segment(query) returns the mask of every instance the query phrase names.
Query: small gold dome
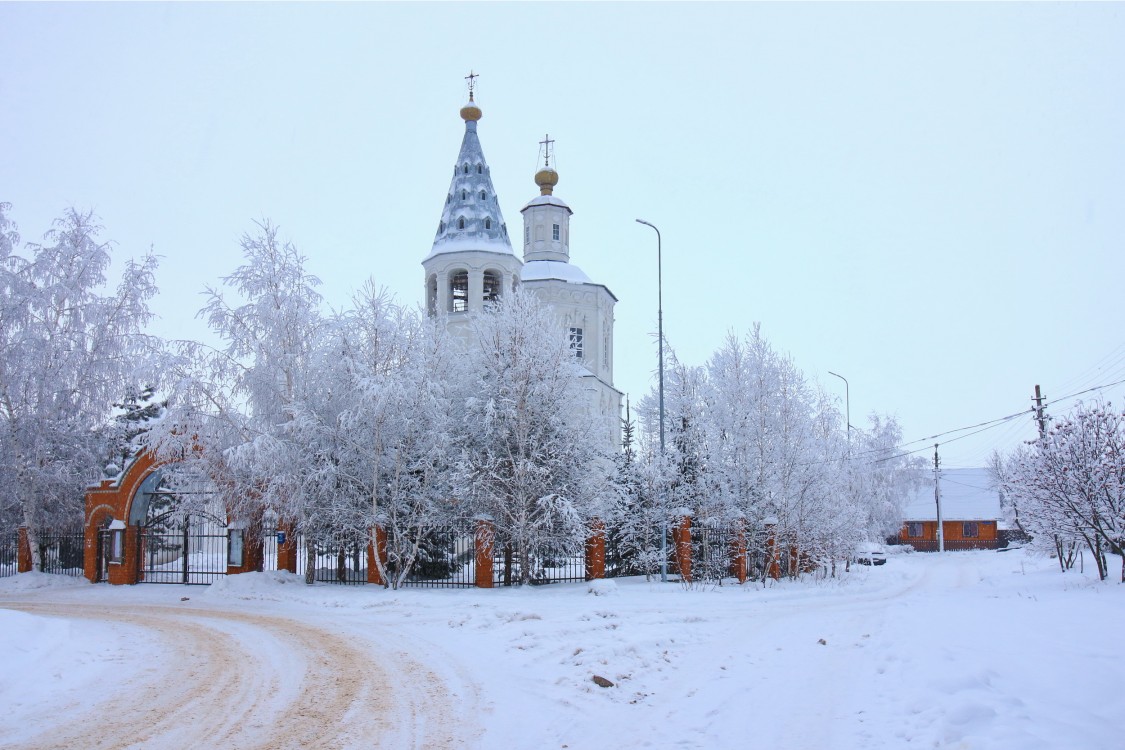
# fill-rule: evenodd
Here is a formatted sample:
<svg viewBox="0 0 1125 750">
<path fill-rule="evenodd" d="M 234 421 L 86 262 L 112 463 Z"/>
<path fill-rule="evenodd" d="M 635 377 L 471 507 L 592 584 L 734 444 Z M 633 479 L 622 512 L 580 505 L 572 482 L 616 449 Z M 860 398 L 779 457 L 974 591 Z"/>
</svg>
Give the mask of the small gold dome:
<svg viewBox="0 0 1125 750">
<path fill-rule="evenodd" d="M 545 166 L 536 173 L 534 178 L 535 182 L 541 191 L 541 195 L 552 195 L 554 186 L 558 184 L 559 178 L 558 173 L 551 167 Z"/>
<path fill-rule="evenodd" d="M 477 121 L 481 119 L 482 115 L 482 111 L 476 103 L 474 102 L 472 93 L 470 93 L 470 98 L 468 103 L 460 109 L 460 115 L 465 122 L 472 121 Z"/>
</svg>

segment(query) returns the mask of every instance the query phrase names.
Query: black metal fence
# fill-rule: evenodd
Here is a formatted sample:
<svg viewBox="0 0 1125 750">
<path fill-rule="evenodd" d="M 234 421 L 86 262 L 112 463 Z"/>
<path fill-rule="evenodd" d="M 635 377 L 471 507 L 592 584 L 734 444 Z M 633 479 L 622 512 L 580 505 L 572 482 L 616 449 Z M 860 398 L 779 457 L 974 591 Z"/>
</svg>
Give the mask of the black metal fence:
<svg viewBox="0 0 1125 750">
<path fill-rule="evenodd" d="M 150 519 L 138 535 L 138 563 L 140 567 L 140 581 L 146 583 L 187 584 L 209 584 L 226 575 L 228 557 L 228 531 L 225 523 L 221 518 L 202 512 L 187 513 L 169 511 Z"/>
<path fill-rule="evenodd" d="M 725 578 L 732 577 L 732 562 L 736 535 L 729 527 L 701 525 L 692 529 L 692 579 L 696 581 L 720 582 Z"/>
<path fill-rule="evenodd" d="M 84 531 L 71 529 L 58 531 L 40 531 L 37 538 L 42 571 L 47 573 L 80 577 L 84 576 Z"/>
<path fill-rule="evenodd" d="M 0 539 L 0 577 L 4 577 L 14 575 L 18 572 L 18 542 L 19 538 L 18 531 L 3 535 Z"/>
<path fill-rule="evenodd" d="M 585 581 L 585 540 L 572 540 L 542 547 L 530 555 L 527 579 L 531 585 L 542 585 L 563 582 Z M 523 578 L 522 562 L 511 545 L 495 544 L 493 550 L 493 586 L 509 586 L 522 584 Z"/>
<path fill-rule="evenodd" d="M 454 588 L 473 587 L 476 581 L 476 570 L 475 521 L 465 520 L 446 526 L 432 529 L 426 532 L 420 541 L 410 570 L 400 584 L 409 587 Z M 396 563 L 397 555 L 391 555 L 388 564 L 388 575 L 397 576 L 399 570 Z M 398 544 L 399 540 L 391 538 L 388 543 L 391 549 L 409 549 L 409 544 Z"/>
<path fill-rule="evenodd" d="M 669 561 L 673 560 L 674 550 L 670 528 L 662 529 L 659 524 L 639 530 L 633 529 L 628 534 L 620 528 L 610 527 L 606 529 L 606 546 L 605 577 L 612 578 L 639 575 L 657 575 L 661 568 L 661 534 L 666 533 L 665 548 Z M 669 562 L 669 571 L 675 567 Z"/>
<path fill-rule="evenodd" d="M 364 584 L 368 582 L 367 559 L 368 536 L 355 534 L 334 536 L 318 540 L 310 540 L 304 535 L 298 536 L 297 551 L 297 573 L 303 576 L 307 575 L 310 564 L 313 568 L 313 580 L 319 582 L 346 584 Z"/>
</svg>

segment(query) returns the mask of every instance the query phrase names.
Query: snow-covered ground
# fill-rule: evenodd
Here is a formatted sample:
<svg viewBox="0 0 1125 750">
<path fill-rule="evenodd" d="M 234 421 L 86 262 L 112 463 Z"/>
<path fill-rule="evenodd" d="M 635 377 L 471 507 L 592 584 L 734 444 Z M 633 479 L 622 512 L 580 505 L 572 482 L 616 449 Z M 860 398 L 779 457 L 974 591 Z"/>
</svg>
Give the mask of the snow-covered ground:
<svg viewBox="0 0 1125 750">
<path fill-rule="evenodd" d="M 0 747 L 169 747 L 236 745 L 242 747 L 718 748 L 755 747 L 785 749 L 976 748 L 1024 750 L 1121 747 L 1125 700 L 1119 688 L 1125 645 L 1120 636 L 1125 585 L 1098 582 L 1088 573 L 1059 573 L 1056 562 L 1016 551 L 892 555 L 884 567 L 854 567 L 843 579 L 695 589 L 634 579 L 507 590 L 411 590 L 392 592 L 372 587 L 307 586 L 287 574 L 252 574 L 228 578 L 207 588 L 166 585 L 112 587 L 29 573 L 0 581 Z M 595 674 L 615 683 L 601 688 Z"/>
</svg>

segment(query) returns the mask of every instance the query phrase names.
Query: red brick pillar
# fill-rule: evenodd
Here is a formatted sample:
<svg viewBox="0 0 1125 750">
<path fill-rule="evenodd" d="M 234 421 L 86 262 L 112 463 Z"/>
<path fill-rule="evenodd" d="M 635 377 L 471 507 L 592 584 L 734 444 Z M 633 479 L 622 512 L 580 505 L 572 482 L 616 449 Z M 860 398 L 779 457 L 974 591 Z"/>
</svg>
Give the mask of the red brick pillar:
<svg viewBox="0 0 1125 750">
<path fill-rule="evenodd" d="M 482 588 L 493 588 L 493 549 L 494 531 L 492 521 L 486 518 L 477 518 L 476 522 L 475 537 L 475 586 Z"/>
<path fill-rule="evenodd" d="M 748 577 L 747 550 L 745 523 L 741 518 L 732 527 L 732 538 L 730 543 L 731 563 L 731 575 L 738 579 L 740 584 L 745 583 Z"/>
<path fill-rule="evenodd" d="M 387 560 L 387 538 L 385 529 L 378 525 L 372 528 L 367 547 L 367 579 L 370 584 L 387 585 L 380 572 L 379 565 L 385 567 Z"/>
<path fill-rule="evenodd" d="M 292 523 L 278 523 L 277 533 L 284 535 L 284 541 L 277 542 L 277 560 L 276 565 L 278 571 L 287 571 L 296 575 L 297 567 L 297 538 Z"/>
<path fill-rule="evenodd" d="M 585 580 L 601 579 L 605 577 L 606 543 L 604 522 L 600 519 L 594 518 L 590 525 L 590 535 L 586 542 L 585 553 Z"/>
<path fill-rule="evenodd" d="M 766 528 L 767 537 L 766 542 L 767 575 L 774 580 L 779 580 L 780 576 L 779 554 L 775 536 L 775 526 L 767 523 Z"/>
<path fill-rule="evenodd" d="M 122 550 L 122 557 L 119 561 L 111 560 L 108 566 L 108 583 L 115 585 L 129 585 L 136 584 L 144 576 L 140 571 L 144 553 L 137 527 L 129 526 L 123 529 L 110 530 L 121 532 L 123 537 Z"/>
<path fill-rule="evenodd" d="M 21 525 L 18 530 L 17 571 L 21 573 L 31 571 L 33 566 L 32 561 L 31 547 L 29 540 L 28 527 Z"/>
<path fill-rule="evenodd" d="M 99 545 L 100 519 L 107 514 L 104 510 L 100 515 L 92 515 L 84 530 L 84 577 L 92 583 L 98 581 L 99 571 Z"/>
<path fill-rule="evenodd" d="M 684 513 L 673 529 L 673 538 L 676 562 L 681 578 L 685 582 L 692 582 L 691 517 L 688 513 Z"/>
</svg>

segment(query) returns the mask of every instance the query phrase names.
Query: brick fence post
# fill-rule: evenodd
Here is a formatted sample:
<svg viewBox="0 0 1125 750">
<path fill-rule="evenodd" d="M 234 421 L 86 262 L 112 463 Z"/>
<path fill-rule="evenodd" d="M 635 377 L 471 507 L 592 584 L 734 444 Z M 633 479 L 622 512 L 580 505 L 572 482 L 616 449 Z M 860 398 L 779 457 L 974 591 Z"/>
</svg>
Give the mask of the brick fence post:
<svg viewBox="0 0 1125 750">
<path fill-rule="evenodd" d="M 31 548 L 29 540 L 28 528 L 22 524 L 18 529 L 18 541 L 17 560 L 17 572 L 23 573 L 31 571 L 33 567 L 32 560 Z"/>
<path fill-rule="evenodd" d="M 481 588 L 493 588 L 493 552 L 494 530 L 492 522 L 489 518 L 481 516 L 476 518 L 476 525 L 474 537 L 475 549 L 475 586 Z"/>
<path fill-rule="evenodd" d="M 741 584 L 745 583 L 748 577 L 746 530 L 744 519 L 738 519 L 734 524 L 732 530 L 732 538 L 730 543 L 731 563 L 731 573 Z"/>
<path fill-rule="evenodd" d="M 367 555 L 367 579 L 370 584 L 388 585 L 380 573 L 380 564 L 385 568 L 387 560 L 387 536 L 384 527 L 376 524 L 372 529 L 366 549 Z"/>
<path fill-rule="evenodd" d="M 683 510 L 673 530 L 673 538 L 676 562 L 682 581 L 689 583 L 692 581 L 692 556 L 691 533 L 691 517 L 690 512 Z"/>
<path fill-rule="evenodd" d="M 296 575 L 297 569 L 297 539 L 292 523 L 279 523 L 277 529 L 279 535 L 284 535 L 284 541 L 277 544 L 277 557 L 276 566 L 278 571 L 287 571 Z"/>
<path fill-rule="evenodd" d="M 590 525 L 590 534 L 586 542 L 585 551 L 585 580 L 601 579 L 605 577 L 606 541 L 605 534 L 605 524 L 601 519 L 595 518 Z"/>
<path fill-rule="evenodd" d="M 779 553 L 775 537 L 776 532 L 776 528 L 774 524 L 766 524 L 766 531 L 767 536 L 765 549 L 767 564 L 767 575 L 774 580 L 779 580 L 780 576 Z"/>
</svg>

